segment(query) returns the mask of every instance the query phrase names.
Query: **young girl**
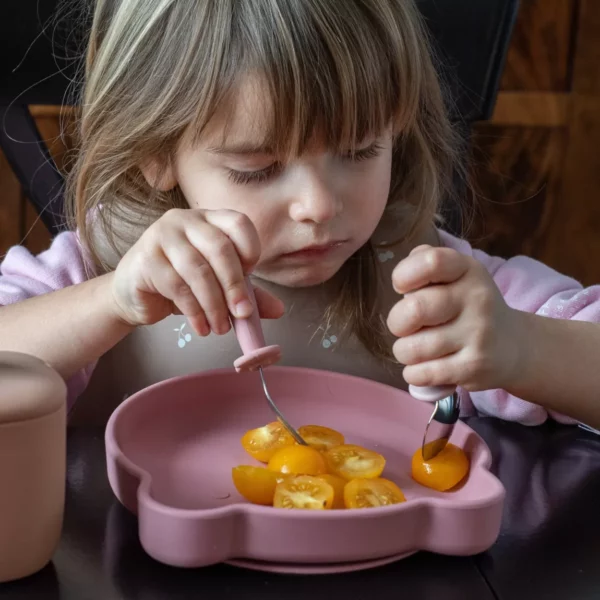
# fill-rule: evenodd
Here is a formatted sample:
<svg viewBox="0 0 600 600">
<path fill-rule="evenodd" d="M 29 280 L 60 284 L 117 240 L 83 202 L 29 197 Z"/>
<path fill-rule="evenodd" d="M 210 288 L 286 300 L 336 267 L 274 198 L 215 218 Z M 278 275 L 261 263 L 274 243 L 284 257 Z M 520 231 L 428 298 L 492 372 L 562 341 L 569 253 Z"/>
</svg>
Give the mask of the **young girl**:
<svg viewBox="0 0 600 600">
<path fill-rule="evenodd" d="M 534 425 L 551 416 L 562 421 L 600 425 L 600 368 L 600 287 L 587 288 L 529 258 L 493 259 L 440 229 L 436 215 L 441 201 L 449 196 L 460 161 L 421 21 L 411 0 L 97 0 L 87 56 L 86 85 L 81 104 L 80 145 L 66 194 L 73 226 L 37 257 L 21 247 L 11 249 L 3 262 L 0 283 L 0 348 L 36 354 L 54 366 L 69 383 L 69 401 L 104 419 L 125 396 L 160 379 L 230 365 L 241 353 L 229 321 L 230 314 L 245 318 L 252 312 L 243 278 L 251 273 L 268 343 L 281 344 L 284 364 L 334 370 L 372 378 L 395 386 L 455 384 L 460 386 L 465 414 L 477 412 Z"/>
</svg>

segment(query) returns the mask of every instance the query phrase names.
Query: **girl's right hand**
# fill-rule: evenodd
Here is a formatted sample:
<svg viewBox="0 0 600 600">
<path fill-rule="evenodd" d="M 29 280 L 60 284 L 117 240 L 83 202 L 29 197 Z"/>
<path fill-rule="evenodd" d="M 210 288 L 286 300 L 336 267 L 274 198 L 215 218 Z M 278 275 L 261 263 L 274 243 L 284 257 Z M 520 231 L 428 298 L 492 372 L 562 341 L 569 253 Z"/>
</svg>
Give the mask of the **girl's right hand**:
<svg viewBox="0 0 600 600">
<path fill-rule="evenodd" d="M 112 293 L 118 317 L 131 326 L 148 325 L 158 322 L 173 313 L 185 315 L 196 332 L 203 337 L 212 332 L 220 335 L 227 333 L 231 327 L 229 314 L 242 318 L 250 316 L 252 309 L 244 278 L 253 268 L 260 256 L 260 241 L 252 223 L 244 214 L 226 210 L 174 209 L 169 211 L 148 228 L 121 260 L 112 279 Z M 256 288 L 256 298 L 261 318 L 279 318 L 283 313 L 283 306 L 280 300 L 263 290 Z"/>
</svg>

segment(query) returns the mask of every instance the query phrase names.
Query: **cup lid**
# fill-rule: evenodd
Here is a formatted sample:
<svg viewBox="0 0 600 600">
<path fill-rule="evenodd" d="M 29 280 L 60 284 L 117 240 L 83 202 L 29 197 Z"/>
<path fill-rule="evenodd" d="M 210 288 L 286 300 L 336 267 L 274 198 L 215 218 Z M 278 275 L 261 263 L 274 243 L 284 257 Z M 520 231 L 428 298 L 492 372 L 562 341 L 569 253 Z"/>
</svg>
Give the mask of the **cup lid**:
<svg viewBox="0 0 600 600">
<path fill-rule="evenodd" d="M 5 351 L 0 351 L 0 424 L 12 423 L 42 417 L 55 412 L 66 404 L 67 389 L 65 381 L 50 365 L 38 358 L 24 353 Z"/>
</svg>

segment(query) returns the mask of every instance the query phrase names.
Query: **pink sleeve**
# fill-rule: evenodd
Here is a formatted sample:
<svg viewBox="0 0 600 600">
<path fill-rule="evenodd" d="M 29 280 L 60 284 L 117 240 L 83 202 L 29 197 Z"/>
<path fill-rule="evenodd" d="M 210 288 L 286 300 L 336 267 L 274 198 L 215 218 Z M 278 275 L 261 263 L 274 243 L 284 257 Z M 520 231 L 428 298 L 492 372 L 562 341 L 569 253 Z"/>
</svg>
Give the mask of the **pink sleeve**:
<svg viewBox="0 0 600 600">
<path fill-rule="evenodd" d="M 577 281 L 561 274 L 534 259 L 523 256 L 518 256 L 507 260 L 490 256 L 481 251 L 473 249 L 467 242 L 458 239 L 445 232 L 440 232 L 444 245 L 475 258 L 484 265 L 493 278 L 508 305 L 516 309 L 553 318 L 600 322 L 600 285 L 585 288 Z M 537 425 L 543 423 L 549 416 L 562 423 L 575 424 L 574 420 L 511 395 L 502 390 L 492 390 L 468 393 L 461 389 L 461 398 L 465 399 L 465 407 L 484 415 L 493 416 L 527 425 Z"/>
<path fill-rule="evenodd" d="M 16 303 L 31 297 L 37 296 L 83 282 L 89 278 L 91 268 L 84 258 L 84 254 L 75 232 L 63 232 L 56 237 L 49 249 L 35 256 L 22 246 L 15 246 L 9 250 L 0 266 L 0 306 Z M 68 409 L 72 408 L 74 402 L 86 387 L 95 367 L 95 362 L 74 375 L 68 382 Z"/>
</svg>

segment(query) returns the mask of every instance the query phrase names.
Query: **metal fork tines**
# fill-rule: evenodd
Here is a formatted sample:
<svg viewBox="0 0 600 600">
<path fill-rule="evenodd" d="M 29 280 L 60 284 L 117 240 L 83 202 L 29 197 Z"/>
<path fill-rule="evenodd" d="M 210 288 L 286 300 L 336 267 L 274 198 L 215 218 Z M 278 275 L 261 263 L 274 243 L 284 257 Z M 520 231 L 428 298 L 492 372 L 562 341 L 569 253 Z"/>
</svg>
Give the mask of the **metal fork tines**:
<svg viewBox="0 0 600 600">
<path fill-rule="evenodd" d="M 268 390 L 262 367 L 258 367 L 259 372 L 265 396 L 271 409 L 276 415 L 278 420 L 292 436 L 299 445 L 308 445 L 303 439 L 298 432 L 285 418 L 274 402 Z"/>
</svg>

